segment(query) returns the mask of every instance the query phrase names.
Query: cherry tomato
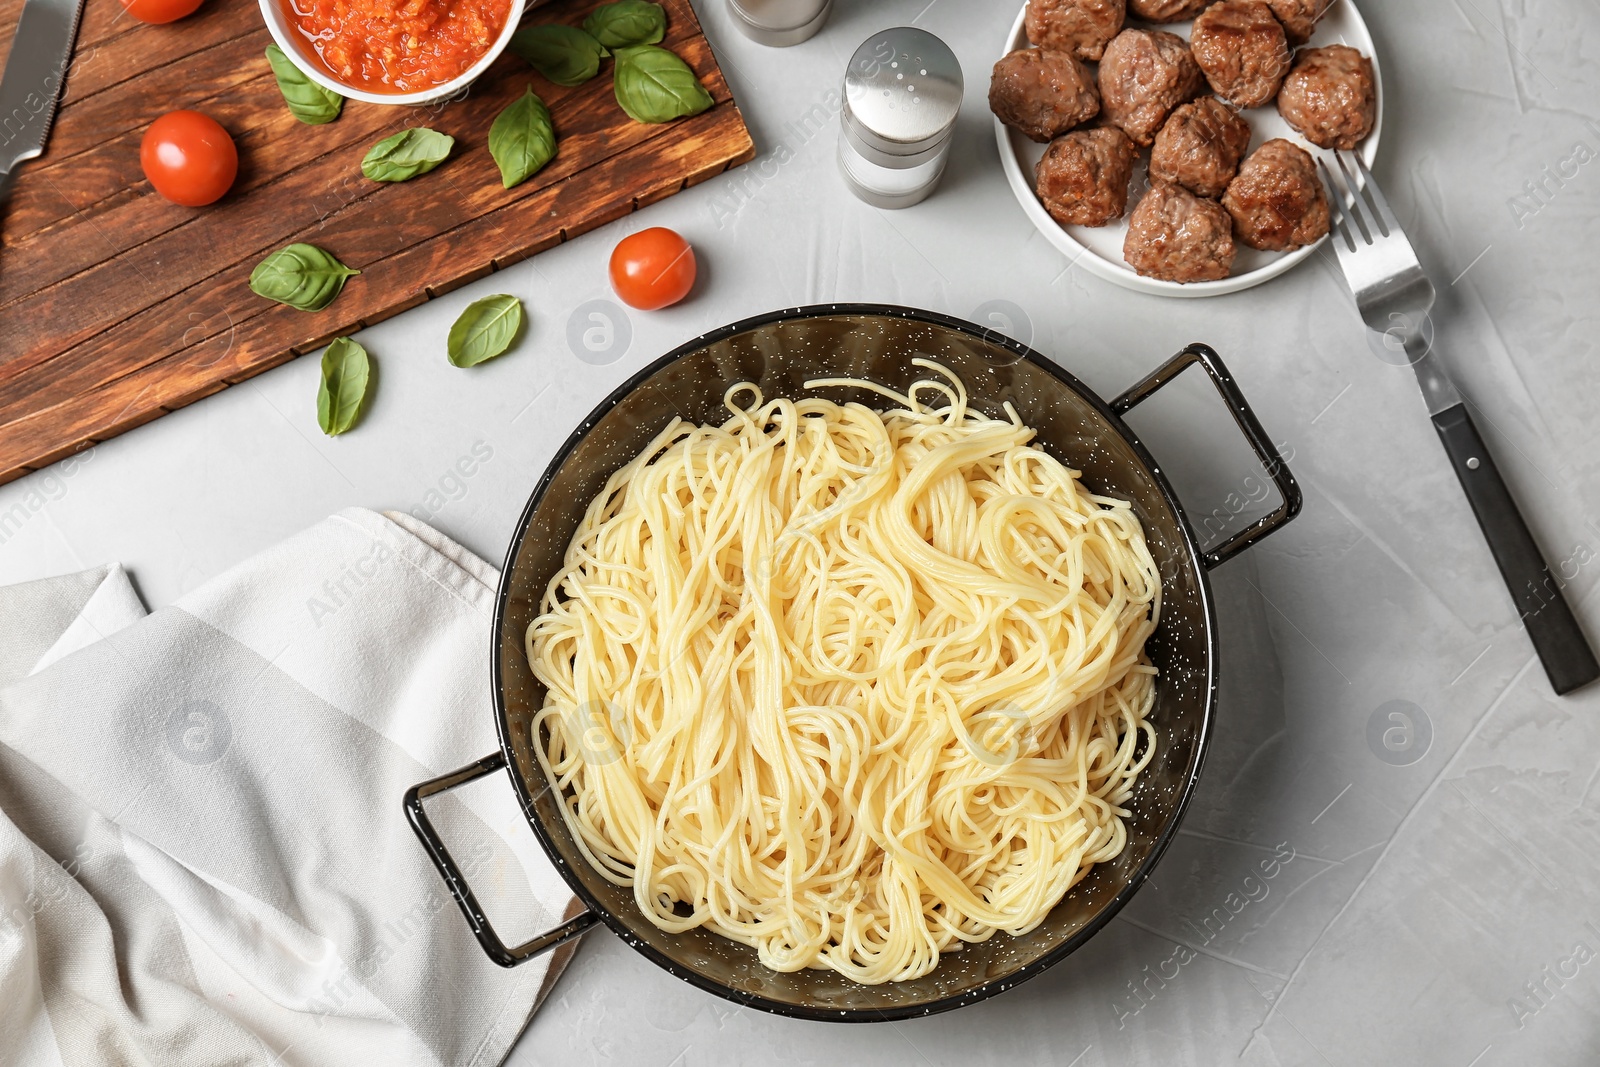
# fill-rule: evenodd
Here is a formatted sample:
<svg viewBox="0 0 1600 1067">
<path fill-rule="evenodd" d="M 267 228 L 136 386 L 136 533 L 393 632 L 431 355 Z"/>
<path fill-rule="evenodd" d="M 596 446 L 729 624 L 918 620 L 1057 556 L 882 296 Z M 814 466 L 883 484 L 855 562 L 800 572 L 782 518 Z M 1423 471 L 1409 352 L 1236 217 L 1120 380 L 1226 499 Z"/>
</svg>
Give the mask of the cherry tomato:
<svg viewBox="0 0 1600 1067">
<path fill-rule="evenodd" d="M 610 259 L 610 279 L 615 292 L 628 305 L 643 310 L 655 310 L 676 303 L 689 293 L 696 276 L 696 261 L 692 247 L 677 233 L 667 228 L 655 227 L 632 234 L 618 243 Z"/>
<path fill-rule="evenodd" d="M 238 165 L 237 149 L 226 130 L 210 117 L 195 111 L 181 110 L 163 115 L 152 123 L 141 141 L 140 158 L 143 171 L 156 190 L 168 200 L 181 205 L 198 207 L 212 203 L 225 194 L 234 182 Z"/>
<path fill-rule="evenodd" d="M 200 4 L 201 0 L 121 0 L 124 7 L 130 15 L 142 22 L 154 24 L 168 23 L 192 14 Z"/>
</svg>

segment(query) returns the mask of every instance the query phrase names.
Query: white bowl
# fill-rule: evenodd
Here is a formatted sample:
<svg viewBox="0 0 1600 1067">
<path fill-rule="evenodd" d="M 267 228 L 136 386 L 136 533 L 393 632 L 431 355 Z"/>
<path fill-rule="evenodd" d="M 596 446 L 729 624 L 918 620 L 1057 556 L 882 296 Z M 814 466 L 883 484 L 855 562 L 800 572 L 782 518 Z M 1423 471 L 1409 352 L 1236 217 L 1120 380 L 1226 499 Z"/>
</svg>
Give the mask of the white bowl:
<svg viewBox="0 0 1600 1067">
<path fill-rule="evenodd" d="M 506 23 L 498 37 L 484 54 L 469 68 L 451 81 L 410 93 L 380 93 L 345 84 L 333 76 L 307 47 L 304 36 L 286 18 L 280 0 L 259 0 L 259 5 L 268 28 L 275 41 L 295 66 L 314 82 L 346 98 L 377 104 L 418 105 L 452 96 L 469 85 L 486 70 L 505 49 L 517 28 L 526 6 L 533 6 L 539 0 L 512 0 Z"/>
<path fill-rule="evenodd" d="M 1253 287 L 1280 275 L 1313 254 L 1322 241 L 1285 253 L 1263 252 L 1239 245 L 1232 275 L 1222 280 L 1182 283 L 1140 276 L 1123 260 L 1122 249 L 1127 230 L 1127 216 L 1102 227 L 1062 226 L 1048 214 L 1034 191 L 1034 168 L 1047 147 L 994 120 L 1002 164 L 1015 196 L 1040 233 L 1075 264 L 1104 279 L 1133 290 L 1164 296 L 1190 298 L 1222 295 Z M 1375 160 L 1381 133 L 1384 97 L 1380 67 L 1371 36 L 1352 0 L 1335 0 L 1318 24 L 1308 48 L 1343 42 L 1372 59 L 1377 105 L 1374 127 L 1358 148 L 1370 168 Z M 1280 116 L 1274 103 L 1241 112 L 1252 129 L 1251 149 L 1272 138 L 1287 138 L 1333 165 L 1333 154 L 1308 143 Z M 1129 213 L 1148 188 L 1148 174 L 1142 161 L 1135 171 L 1129 198 Z M 1024 26 L 1025 6 L 1017 16 L 1005 53 L 1029 46 Z M 1188 38 L 1191 22 L 1153 27 Z M 1145 25 L 1130 18 L 1130 26 Z"/>
</svg>

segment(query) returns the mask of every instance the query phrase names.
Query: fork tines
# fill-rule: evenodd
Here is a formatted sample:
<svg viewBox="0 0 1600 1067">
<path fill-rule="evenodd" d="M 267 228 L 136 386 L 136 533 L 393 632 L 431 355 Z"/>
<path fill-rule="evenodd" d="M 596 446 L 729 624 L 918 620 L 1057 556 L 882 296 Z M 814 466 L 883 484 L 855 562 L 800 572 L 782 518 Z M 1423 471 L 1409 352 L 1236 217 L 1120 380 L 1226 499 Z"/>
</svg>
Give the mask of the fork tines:
<svg viewBox="0 0 1600 1067">
<path fill-rule="evenodd" d="M 1333 228 L 1345 242 L 1347 250 L 1354 253 L 1360 245 L 1370 245 L 1380 238 L 1399 232 L 1400 228 L 1386 200 L 1359 153 L 1350 151 L 1335 151 L 1334 156 L 1340 175 L 1338 181 L 1334 177 L 1333 170 L 1320 158 L 1318 164 L 1331 195 L 1330 202 L 1333 209 Z"/>
</svg>

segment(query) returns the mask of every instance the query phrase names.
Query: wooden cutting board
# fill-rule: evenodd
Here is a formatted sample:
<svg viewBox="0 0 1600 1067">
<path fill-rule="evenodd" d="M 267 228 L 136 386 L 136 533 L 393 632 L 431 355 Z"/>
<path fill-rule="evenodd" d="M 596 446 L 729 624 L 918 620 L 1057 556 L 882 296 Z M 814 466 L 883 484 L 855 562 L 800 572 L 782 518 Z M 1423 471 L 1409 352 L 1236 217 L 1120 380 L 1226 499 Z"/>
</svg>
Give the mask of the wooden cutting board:
<svg viewBox="0 0 1600 1067">
<path fill-rule="evenodd" d="M 285 109 L 263 52 L 271 40 L 255 0 L 206 0 L 197 14 L 164 27 L 141 24 L 126 16 L 118 0 L 87 0 L 62 105 L 44 156 L 22 166 L 9 203 L 0 208 L 0 482 L 8 481 L 455 288 L 750 160 L 755 148 L 688 0 L 667 0 L 667 46 L 690 63 L 717 103 L 701 115 L 664 125 L 635 124 L 614 101 L 609 61 L 592 81 L 575 89 L 555 86 L 507 51 L 463 99 L 418 109 L 347 101 L 340 119 L 322 126 L 301 125 Z M 204 111 L 230 131 L 239 147 L 240 169 L 234 189 L 214 206 L 194 210 L 167 203 L 144 181 L 138 158 L 139 141 L 151 120 L 178 107 Z M 295 240 L 318 244 L 361 272 L 323 312 L 302 312 L 258 298 L 246 285 L 250 270 L 267 254 Z M 513 190 L 504 190 L 485 143 L 492 118 L 529 85 L 548 104 L 558 132 L 558 155 L 542 172 Z M 380 138 L 414 124 L 431 126 L 458 139 L 450 161 L 404 184 L 368 182 L 358 164 Z M 555 0 L 532 11 L 526 21 L 579 24 L 600 0 Z M 0 49 L 8 49 L 23 0 L 0 0 Z"/>
</svg>

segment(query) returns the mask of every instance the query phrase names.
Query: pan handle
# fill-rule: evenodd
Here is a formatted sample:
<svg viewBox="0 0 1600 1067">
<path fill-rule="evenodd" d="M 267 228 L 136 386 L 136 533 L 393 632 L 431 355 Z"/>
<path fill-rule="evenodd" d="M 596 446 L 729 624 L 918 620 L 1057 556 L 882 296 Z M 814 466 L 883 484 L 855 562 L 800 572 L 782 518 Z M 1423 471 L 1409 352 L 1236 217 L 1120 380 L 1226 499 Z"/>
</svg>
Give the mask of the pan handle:
<svg viewBox="0 0 1600 1067">
<path fill-rule="evenodd" d="M 1278 450 L 1271 442 L 1251 408 L 1218 355 L 1207 345 L 1196 343 L 1189 346 L 1113 400 L 1109 406 L 1119 416 L 1124 415 L 1195 363 L 1200 364 L 1227 405 L 1236 423 L 1277 488 L 1282 500 L 1279 507 L 1201 556 L 1206 568 L 1213 569 L 1289 522 L 1300 512 L 1303 501 L 1301 491 Z"/>
<path fill-rule="evenodd" d="M 513 967 L 581 935 L 599 921 L 595 913 L 587 911 L 522 944 L 508 948 L 494 930 L 460 871 L 424 810 L 423 800 L 506 768 L 504 752 L 497 752 L 465 767 L 413 787 L 405 793 L 404 806 L 411 825 L 455 899 L 479 943 L 491 960 L 504 967 Z"/>
</svg>

